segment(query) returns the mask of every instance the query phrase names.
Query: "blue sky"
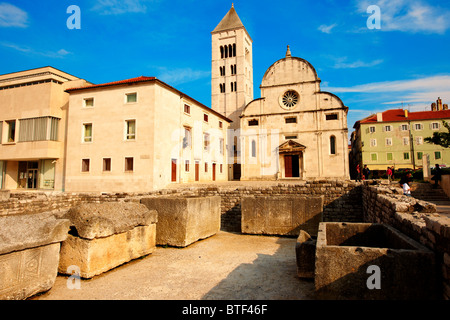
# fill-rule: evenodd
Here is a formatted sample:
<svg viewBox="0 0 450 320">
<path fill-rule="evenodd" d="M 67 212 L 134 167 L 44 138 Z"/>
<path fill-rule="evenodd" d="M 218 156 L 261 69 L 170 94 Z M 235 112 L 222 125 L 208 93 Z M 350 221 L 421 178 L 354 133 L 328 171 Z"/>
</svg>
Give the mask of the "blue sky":
<svg viewBox="0 0 450 320">
<path fill-rule="evenodd" d="M 338 95 L 349 108 L 348 121 L 349 133 L 356 121 L 379 111 L 402 107 L 415 111 L 426 110 L 440 96 L 444 103 L 450 103 L 450 2 L 423 0 L 383 0 L 313 1 L 234 0 L 235 9 L 253 40 L 254 98 L 260 97 L 259 87 L 264 73 L 271 64 L 285 56 L 286 46 L 290 45 L 292 55 L 303 58 L 312 63 L 322 81 L 321 89 Z M 155 76 L 191 96 L 210 107 L 211 32 L 231 7 L 232 1 L 212 0 L 199 1 L 187 0 L 68 0 L 0 0 L 0 74 L 40 67 L 49 65 L 94 83 L 108 82 L 139 76 Z M 81 29 L 68 29 L 66 22 L 71 15 L 66 9 L 71 5 L 77 5 L 81 12 Z M 366 9 L 372 4 L 380 8 L 380 29 L 369 29 L 366 22 L 371 15 Z"/>
</svg>

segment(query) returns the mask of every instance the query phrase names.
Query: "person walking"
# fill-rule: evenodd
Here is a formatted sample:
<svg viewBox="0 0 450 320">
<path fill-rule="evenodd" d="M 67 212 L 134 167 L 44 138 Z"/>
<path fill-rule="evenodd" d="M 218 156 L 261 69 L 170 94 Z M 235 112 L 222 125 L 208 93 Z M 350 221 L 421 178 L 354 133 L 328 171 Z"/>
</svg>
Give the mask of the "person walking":
<svg viewBox="0 0 450 320">
<path fill-rule="evenodd" d="M 357 164 L 356 169 L 357 174 L 356 181 L 361 181 L 361 171 L 360 166 L 361 165 Z"/>
<path fill-rule="evenodd" d="M 432 179 L 435 180 L 434 188 L 437 188 L 439 185 L 439 181 L 441 181 L 442 172 L 438 163 L 437 165 L 436 163 L 435 168 L 435 174 Z"/>
<path fill-rule="evenodd" d="M 363 180 L 368 179 L 369 177 L 370 171 L 368 167 L 366 166 L 368 165 L 364 165 L 363 172 L 362 170 L 363 174 Z"/>
<path fill-rule="evenodd" d="M 390 167 L 387 167 L 387 171 L 386 171 L 389 183 L 390 184 L 391 184 L 392 176 L 392 171 Z"/>
</svg>

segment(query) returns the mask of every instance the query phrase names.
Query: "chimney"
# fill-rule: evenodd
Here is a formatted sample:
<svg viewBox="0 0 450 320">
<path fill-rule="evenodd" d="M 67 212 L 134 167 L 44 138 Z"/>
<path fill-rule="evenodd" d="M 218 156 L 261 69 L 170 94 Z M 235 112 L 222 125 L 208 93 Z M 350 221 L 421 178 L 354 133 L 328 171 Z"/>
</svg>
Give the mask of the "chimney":
<svg viewBox="0 0 450 320">
<path fill-rule="evenodd" d="M 443 104 L 443 110 L 448 110 L 448 104 Z"/>
<path fill-rule="evenodd" d="M 438 97 L 437 104 L 437 110 L 443 110 L 442 105 L 442 101 L 440 97 Z"/>
<path fill-rule="evenodd" d="M 381 112 L 380 112 L 378 113 L 377 114 L 377 122 L 382 122 L 383 121 L 383 117 Z"/>
<path fill-rule="evenodd" d="M 408 110 L 405 109 L 404 112 L 405 118 L 408 118 Z"/>
<path fill-rule="evenodd" d="M 437 107 L 436 103 L 432 103 L 431 106 L 431 110 L 433 111 L 437 111 Z"/>
</svg>

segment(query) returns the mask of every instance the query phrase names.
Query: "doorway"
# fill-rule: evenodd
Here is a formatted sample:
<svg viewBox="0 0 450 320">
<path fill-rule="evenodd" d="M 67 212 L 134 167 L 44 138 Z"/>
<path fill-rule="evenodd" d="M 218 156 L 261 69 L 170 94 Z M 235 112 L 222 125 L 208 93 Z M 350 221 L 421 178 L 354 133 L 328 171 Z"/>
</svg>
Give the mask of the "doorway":
<svg viewBox="0 0 450 320">
<path fill-rule="evenodd" d="M 177 169 L 177 161 L 176 159 L 172 159 L 171 162 L 171 180 L 172 182 L 176 182 L 177 180 L 177 173 L 176 175 Z"/>
<path fill-rule="evenodd" d="M 18 175 L 19 173 L 18 182 L 18 187 L 26 189 L 38 189 L 39 165 L 39 161 L 19 161 Z"/>
<path fill-rule="evenodd" d="M 299 162 L 299 156 L 297 155 L 286 155 L 284 156 L 285 176 L 286 178 L 295 177 L 300 177 Z"/>
<path fill-rule="evenodd" d="M 212 180 L 215 181 L 216 179 L 216 163 L 213 163 L 212 166 Z"/>
<path fill-rule="evenodd" d="M 195 163 L 195 181 L 199 181 L 199 163 L 197 160 Z"/>
</svg>

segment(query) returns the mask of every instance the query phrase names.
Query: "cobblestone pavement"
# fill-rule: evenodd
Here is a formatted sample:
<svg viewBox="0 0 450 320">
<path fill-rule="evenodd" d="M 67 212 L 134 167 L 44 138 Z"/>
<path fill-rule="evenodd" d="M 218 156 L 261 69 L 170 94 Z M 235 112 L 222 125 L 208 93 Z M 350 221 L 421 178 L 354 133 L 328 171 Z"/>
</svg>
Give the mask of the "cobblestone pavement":
<svg viewBox="0 0 450 320">
<path fill-rule="evenodd" d="M 81 280 L 79 289 L 69 289 L 67 284 L 70 279 L 66 276 L 58 276 L 52 289 L 31 299 L 66 300 L 72 299 L 83 300 L 101 299 L 110 300 L 118 299 L 131 300 L 145 299 L 152 300 L 193 300 L 206 299 L 229 300 L 273 300 L 314 299 L 314 281 L 301 280 L 297 277 L 294 238 L 247 235 L 222 231 L 212 237 L 197 242 L 185 248 L 159 247 L 151 254 L 143 258 L 135 260 L 88 280 Z"/>
</svg>

